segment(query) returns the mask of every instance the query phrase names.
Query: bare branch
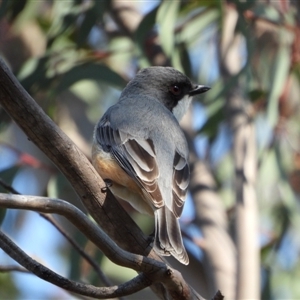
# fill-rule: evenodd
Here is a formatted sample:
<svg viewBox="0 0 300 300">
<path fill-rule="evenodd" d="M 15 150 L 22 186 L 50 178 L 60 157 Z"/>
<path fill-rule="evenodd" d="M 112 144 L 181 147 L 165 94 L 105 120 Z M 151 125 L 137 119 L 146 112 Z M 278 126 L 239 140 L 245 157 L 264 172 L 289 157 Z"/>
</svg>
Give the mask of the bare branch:
<svg viewBox="0 0 300 300">
<path fill-rule="evenodd" d="M 27 269 L 20 266 L 15 265 L 11 265 L 3 266 L 5 265 L 0 265 L 0 272 L 2 273 L 15 271 L 25 273 L 31 274 L 30 273 Z"/>
<path fill-rule="evenodd" d="M 92 229 L 87 235 L 107 256 L 121 265 L 125 265 L 139 271 L 148 270 L 147 276 L 150 278 L 153 274 L 158 278 L 156 286 L 152 288 L 165 298 L 176 294 L 178 299 L 202 298 L 186 284 L 181 275 L 175 276 L 158 276 L 157 269 L 162 273 L 168 269 L 159 256 L 155 253 L 144 234 L 124 210 L 108 189 L 103 193 L 106 186 L 104 182 L 88 160 L 73 143 L 53 122 L 35 102 L 23 88 L 0 58 L 0 102 L 3 107 L 24 131 L 27 135 L 56 165 L 68 179 L 91 215 L 100 226 L 107 233 L 106 238 L 99 234 L 99 230 L 95 224 L 85 227 L 86 231 Z M 123 249 L 139 254 L 145 255 L 156 260 L 156 262 L 148 258 L 129 253 L 119 248 L 110 240 L 108 236 L 115 240 Z M 84 227 L 83 222 L 76 224 L 79 220 L 74 218 L 75 224 L 81 231 Z M 64 206 L 71 222 L 73 217 L 68 207 Z M 51 207 L 53 200 L 47 201 L 43 205 Z M 57 205 L 61 205 L 61 200 Z M 173 274 L 178 273 L 174 270 Z"/>
<path fill-rule="evenodd" d="M 105 184 L 88 160 L 66 135 L 59 129 L 22 87 L 0 58 L 0 102 L 3 107 L 19 125 L 33 142 L 59 167 L 62 172 L 69 180 L 87 209 L 95 220 L 106 232 L 111 237 L 120 245 L 124 248 L 140 254 L 144 253 L 160 261 L 160 257 L 149 246 L 147 238 L 140 229 L 133 221 L 113 196 L 108 189 L 106 193 L 101 193 L 101 190 L 107 186 Z"/>
<path fill-rule="evenodd" d="M 166 265 L 162 263 L 149 258 L 127 252 L 120 248 L 94 223 L 81 211 L 71 204 L 63 200 L 51 198 L 35 196 L 4 194 L 0 193 L 0 207 L 16 209 L 28 209 L 28 210 L 46 213 L 55 213 L 65 217 L 82 232 L 100 249 L 101 249 L 106 256 L 115 263 L 122 266 L 131 268 L 140 272 L 146 272 L 153 271 L 153 266 L 156 265 L 158 269 L 166 268 Z"/>
<path fill-rule="evenodd" d="M 179 272 L 170 268 L 165 264 L 147 257 L 127 252 L 120 248 L 94 223 L 81 211 L 71 204 L 63 200 L 43 197 L 18 195 L 4 194 L 0 193 L 0 207 L 16 209 L 16 208 L 42 212 L 47 213 L 56 213 L 64 216 L 90 239 L 110 260 L 119 265 L 131 268 L 139 272 L 144 272 L 145 276 L 152 282 L 160 282 L 166 287 L 172 300 L 175 294 L 177 299 L 203 299 L 187 285 Z"/>
<path fill-rule="evenodd" d="M 257 243 L 258 239 L 258 215 L 255 185 L 256 172 L 257 168 L 255 130 L 253 122 L 247 113 L 247 106 L 243 96 L 243 91 L 244 87 L 239 86 L 241 81 L 238 80 L 235 88 L 230 90 L 227 95 L 226 109 L 228 114 L 227 118 L 233 134 L 233 157 L 235 168 L 235 193 L 236 197 L 235 230 L 235 238 L 237 253 L 237 270 L 236 299 L 242 299 L 247 298 L 258 299 L 260 291 L 259 282 L 259 277 L 260 273 L 259 268 L 260 264 L 259 251 Z M 221 68 L 225 78 L 238 74 L 243 69 L 243 62 L 240 55 L 238 56 L 242 43 L 240 34 L 235 31 L 236 25 L 239 19 L 237 10 L 232 6 L 227 6 L 224 21 L 223 40 L 221 47 L 222 59 L 220 60 Z"/>
<path fill-rule="evenodd" d="M 100 299 L 104 299 L 123 296 L 132 294 L 143 289 L 151 284 L 151 281 L 143 274 L 141 274 L 126 283 L 122 284 L 118 286 L 108 287 L 96 287 L 92 285 L 85 284 L 73 281 L 63 277 L 44 266 L 34 260 L 23 251 L 15 244 L 0 230 L 0 246 L 8 255 L 34 274 L 40 278 L 45 280 L 58 286 L 64 289 L 78 294 Z"/>
<path fill-rule="evenodd" d="M 13 187 L 9 185 L 4 181 L 0 178 L 0 185 L 4 187 L 5 189 L 11 193 L 16 194 L 18 194 L 19 196 L 20 193 L 16 191 Z"/>
<path fill-rule="evenodd" d="M 256 145 L 254 124 L 247 115 L 244 108 L 242 95 L 236 91 L 229 96 L 228 106 L 229 112 L 229 120 L 234 134 L 233 143 L 233 152 L 235 168 L 236 182 L 236 220 L 235 224 L 236 232 L 236 243 L 238 259 L 237 278 L 237 298 L 241 299 L 248 297 L 255 299 L 259 299 L 259 272 L 259 259 L 259 249 L 257 244 L 258 238 L 258 217 L 257 202 L 255 186 L 256 170 L 257 166 L 256 153 Z"/>
<path fill-rule="evenodd" d="M 41 218 L 42 217 L 52 224 L 69 242 L 80 255 L 92 266 L 98 275 L 99 277 L 105 285 L 110 286 L 112 285 L 111 281 L 107 278 L 100 268 L 99 266 L 76 242 L 58 223 L 52 216 L 48 214 L 40 213 Z M 13 187 L 9 185 L 0 178 L 0 185 L 1 185 L 7 190 L 14 194 L 16 194 L 20 195 L 20 193 L 16 191 Z"/>
<path fill-rule="evenodd" d="M 202 247 L 204 255 L 204 261 L 205 271 L 209 279 L 207 287 L 211 295 L 219 288 L 227 299 L 235 299 L 236 283 L 236 251 L 235 246 L 228 232 L 226 210 L 219 196 L 216 191 L 216 184 L 209 168 L 198 156 L 195 149 L 194 141 L 195 132 L 192 126 L 192 117 L 187 115 L 184 121 L 183 125 L 189 145 L 190 153 L 191 177 L 190 190 L 194 203 L 196 215 L 196 222 L 201 230 L 203 238 L 197 246 Z"/>
</svg>

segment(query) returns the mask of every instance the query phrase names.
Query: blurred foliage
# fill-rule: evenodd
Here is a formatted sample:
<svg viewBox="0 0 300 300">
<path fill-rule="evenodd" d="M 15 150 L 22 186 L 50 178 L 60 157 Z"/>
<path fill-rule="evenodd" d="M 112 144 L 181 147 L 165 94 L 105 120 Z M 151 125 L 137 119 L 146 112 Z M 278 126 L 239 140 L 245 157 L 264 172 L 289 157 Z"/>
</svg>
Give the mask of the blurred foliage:
<svg viewBox="0 0 300 300">
<path fill-rule="evenodd" d="M 247 111 L 256 124 L 258 159 L 257 192 L 259 204 L 262 263 L 262 295 L 263 299 L 300 298 L 298 279 L 300 243 L 299 235 L 300 149 L 299 97 L 300 65 L 300 8 L 289 1 L 220 1 L 128 1 L 128 9 L 140 18 L 135 30 L 127 30 L 113 7 L 114 1 L 59 1 L 31 1 L 1 0 L 0 5 L 0 54 L 7 62 L 26 89 L 88 156 L 93 126 L 106 108 L 118 100 L 119 92 L 140 68 L 155 64 L 169 64 L 189 75 L 194 81 L 211 85 L 213 89 L 202 98 L 207 118 L 196 128 L 197 136 L 203 143 L 196 143 L 210 165 L 218 185 L 218 190 L 229 212 L 234 204 L 234 170 L 230 147 L 223 146 L 231 141 L 225 109 L 228 94 L 237 85 L 241 87 Z M 39 193 L 63 198 L 76 203 L 77 198 L 71 188 L 56 179 L 61 175 L 43 156 L 36 151 L 12 124 L 0 107 L 0 177 L 11 185 L 18 170 L 28 166 L 34 169 L 43 169 Z M 230 12 L 236 13 L 237 19 L 233 32 L 235 37 L 225 48 L 225 21 Z M 17 290 L 12 291 L 12 276 L 0 274 L 1 296 L 15 297 Z M 82 266 L 78 255 L 73 253 L 68 256 L 71 278 L 79 279 Z M 11 146 L 11 151 L 22 157 L 22 153 L 30 153 L 36 160 L 13 159 L 6 153 L 6 143 Z M 229 63 L 232 67 L 238 61 L 242 67 L 231 74 L 225 72 L 224 64 Z M 74 237 L 83 247 L 87 243 L 74 232 Z M 113 278 L 117 271 L 110 266 L 109 276 Z M 234 48 L 236 54 L 230 57 L 230 51 Z M 98 256 L 99 263 L 107 261 Z M 146 224 L 142 228 L 149 228 L 151 221 Z M 12 165 L 5 165 L 8 160 L 12 160 Z M 31 185 L 24 177 L 24 184 Z"/>
</svg>

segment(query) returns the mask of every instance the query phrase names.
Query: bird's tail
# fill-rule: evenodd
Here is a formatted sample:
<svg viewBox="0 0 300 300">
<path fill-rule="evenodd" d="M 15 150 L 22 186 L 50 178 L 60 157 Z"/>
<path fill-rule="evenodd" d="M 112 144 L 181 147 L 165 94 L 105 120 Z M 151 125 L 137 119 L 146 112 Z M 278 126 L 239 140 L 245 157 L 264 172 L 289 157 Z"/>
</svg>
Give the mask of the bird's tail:
<svg viewBox="0 0 300 300">
<path fill-rule="evenodd" d="M 172 212 L 165 206 L 155 210 L 155 233 L 154 248 L 157 253 L 161 255 L 167 256 L 171 254 L 175 258 L 181 263 L 186 265 L 189 263 L 189 259 L 183 243 L 179 223 L 179 221 Z"/>
</svg>

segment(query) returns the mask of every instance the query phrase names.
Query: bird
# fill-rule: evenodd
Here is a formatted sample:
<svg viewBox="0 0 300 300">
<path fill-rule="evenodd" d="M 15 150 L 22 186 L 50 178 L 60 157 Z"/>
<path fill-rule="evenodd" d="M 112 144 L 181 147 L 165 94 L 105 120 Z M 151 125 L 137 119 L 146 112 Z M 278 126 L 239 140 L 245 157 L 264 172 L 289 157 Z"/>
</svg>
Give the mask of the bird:
<svg viewBox="0 0 300 300">
<path fill-rule="evenodd" d="M 92 162 L 96 170 L 106 182 L 110 182 L 109 187 L 113 195 L 128 202 L 140 213 L 154 216 L 155 231 L 153 241 L 153 247 L 156 253 L 163 256 L 172 256 L 186 266 L 189 262 L 189 258 L 183 243 L 179 221 L 184 205 L 189 183 L 190 173 L 188 161 L 189 152 L 187 142 L 179 123 L 189 106 L 193 96 L 206 92 L 210 87 L 193 83 L 186 75 L 171 67 L 154 66 L 141 69 L 122 91 L 118 102 L 107 110 L 96 125 L 93 133 L 92 156 Z"/>
</svg>

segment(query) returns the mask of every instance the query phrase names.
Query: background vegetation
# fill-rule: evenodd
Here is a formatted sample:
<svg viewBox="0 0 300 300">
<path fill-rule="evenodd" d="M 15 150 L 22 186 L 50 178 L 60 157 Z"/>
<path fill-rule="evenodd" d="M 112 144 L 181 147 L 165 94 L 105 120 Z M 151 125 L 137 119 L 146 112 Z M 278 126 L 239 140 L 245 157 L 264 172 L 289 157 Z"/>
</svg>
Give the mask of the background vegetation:
<svg viewBox="0 0 300 300">
<path fill-rule="evenodd" d="M 140 68 L 152 65 L 170 65 L 182 71 L 195 81 L 212 87 L 211 91 L 195 101 L 192 110 L 182 124 L 190 143 L 192 174 L 190 194 L 182 220 L 183 235 L 192 261 L 187 268 L 172 262 L 188 281 L 202 296 L 210 298 L 219 288 L 228 299 L 256 298 L 271 299 L 300 299 L 299 279 L 300 267 L 299 260 L 300 240 L 299 236 L 300 148 L 299 96 L 300 64 L 300 9 L 298 1 L 236 1 L 80 1 L 32 1 L 2 0 L 0 4 L 0 53 L 24 87 L 46 112 L 89 158 L 94 124 L 108 107 L 117 101 L 121 90 Z M 27 138 L 0 106 L 0 179 L 21 193 L 57 197 L 71 202 L 84 209 L 68 182 L 51 163 Z M 99 280 L 79 254 L 45 221 L 32 212 L 1 210 L 2 229 L 32 256 L 73 279 L 99 284 Z M 0 274 L 1 297 L 13 299 L 40 296 L 50 299 L 72 298 L 66 293 L 43 283 L 32 275 L 10 272 Z M 108 277 L 114 282 L 122 282 L 134 276 L 134 271 L 114 266 L 68 223 L 60 220 L 65 228 L 81 246 L 94 257 Z M 146 233 L 152 232 L 153 221 L 138 214 L 125 204 L 125 208 Z M 130 299 L 149 298 L 154 297 L 150 290 L 147 294 L 131 295 Z M 0 258 L 1 265 L 12 264 L 2 252 Z M 0 192 L 8 192 L 2 183 Z"/>
</svg>

